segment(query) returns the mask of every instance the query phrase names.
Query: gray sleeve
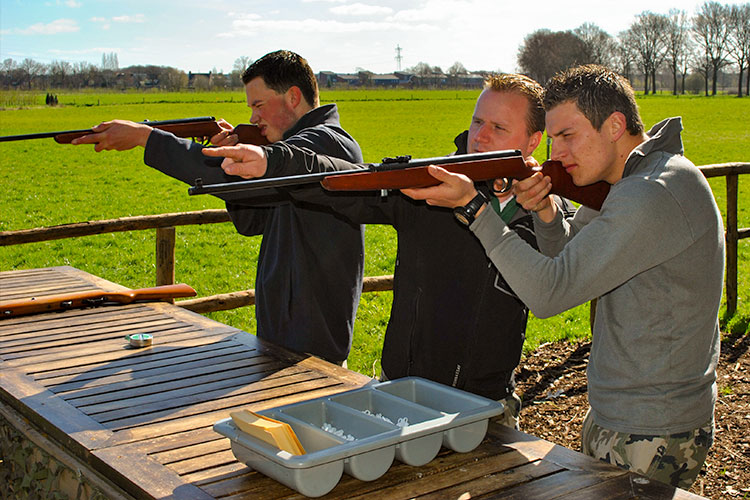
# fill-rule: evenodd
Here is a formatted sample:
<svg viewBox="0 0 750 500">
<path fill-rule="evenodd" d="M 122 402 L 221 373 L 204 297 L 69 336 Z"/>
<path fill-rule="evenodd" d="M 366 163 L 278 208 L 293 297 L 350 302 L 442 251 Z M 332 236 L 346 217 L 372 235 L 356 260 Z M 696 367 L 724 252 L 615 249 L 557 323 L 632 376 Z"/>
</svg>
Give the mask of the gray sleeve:
<svg viewBox="0 0 750 500">
<path fill-rule="evenodd" d="M 484 210 L 470 228 L 480 240 L 491 260 L 517 294 L 538 318 L 550 317 L 608 292 L 642 271 L 660 263 L 682 251 L 691 242 L 691 235 L 685 225 L 678 222 L 685 219 L 678 205 L 659 185 L 652 183 L 640 186 L 623 196 L 614 196 L 612 191 L 601 213 L 571 236 L 560 252 L 551 257 L 538 252 L 510 230 L 493 210 Z M 559 225 L 555 230 L 559 236 L 563 226 Z M 632 199 L 638 199 L 640 203 L 632 204 Z"/>
<path fill-rule="evenodd" d="M 584 206 L 582 206 L 570 217 L 566 217 L 562 210 L 558 209 L 554 220 L 548 223 L 541 220 L 536 213 L 533 214 L 534 224 L 539 249 L 544 255 L 551 256 L 555 256 L 559 254 L 570 239 L 574 236 L 595 217 L 601 213 Z"/>
</svg>

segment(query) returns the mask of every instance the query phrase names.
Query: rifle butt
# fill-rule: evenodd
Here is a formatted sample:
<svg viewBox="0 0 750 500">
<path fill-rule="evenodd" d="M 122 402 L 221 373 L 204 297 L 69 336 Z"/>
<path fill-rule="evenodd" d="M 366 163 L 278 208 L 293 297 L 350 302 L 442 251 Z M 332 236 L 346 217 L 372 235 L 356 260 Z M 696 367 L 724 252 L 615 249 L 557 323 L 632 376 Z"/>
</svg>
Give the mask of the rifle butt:
<svg viewBox="0 0 750 500">
<path fill-rule="evenodd" d="M 579 186 L 575 185 L 572 178 L 565 170 L 559 161 L 548 160 L 543 163 L 540 170 L 544 176 L 550 177 L 551 181 L 551 193 L 578 203 L 598 211 L 601 207 L 609 192 L 611 186 L 607 182 L 601 181 L 585 186 Z"/>
</svg>

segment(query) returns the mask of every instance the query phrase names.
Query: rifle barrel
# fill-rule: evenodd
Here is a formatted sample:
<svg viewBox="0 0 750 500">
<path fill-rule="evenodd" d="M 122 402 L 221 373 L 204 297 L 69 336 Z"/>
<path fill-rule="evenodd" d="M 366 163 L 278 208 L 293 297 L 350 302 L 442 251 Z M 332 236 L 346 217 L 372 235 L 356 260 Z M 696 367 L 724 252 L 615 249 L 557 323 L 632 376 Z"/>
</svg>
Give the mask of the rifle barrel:
<svg viewBox="0 0 750 500">
<path fill-rule="evenodd" d="M 49 132 L 4 136 L 0 136 L 0 142 L 5 142 L 56 137 L 60 136 L 64 136 L 72 138 L 93 133 L 93 129 L 85 129 Z M 150 121 L 146 120 L 140 122 L 156 128 L 163 126 L 195 124 L 211 122 L 215 122 L 215 118 L 211 116 L 205 116 L 203 117 L 187 118 L 166 120 Z"/>
</svg>

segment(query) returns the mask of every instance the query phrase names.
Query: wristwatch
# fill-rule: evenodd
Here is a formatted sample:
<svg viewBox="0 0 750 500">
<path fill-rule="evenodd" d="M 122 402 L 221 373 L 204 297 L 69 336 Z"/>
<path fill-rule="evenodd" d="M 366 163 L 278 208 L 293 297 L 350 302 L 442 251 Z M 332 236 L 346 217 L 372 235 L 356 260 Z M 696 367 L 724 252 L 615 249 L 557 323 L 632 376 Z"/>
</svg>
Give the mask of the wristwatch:
<svg viewBox="0 0 750 500">
<path fill-rule="evenodd" d="M 486 196 L 479 190 L 477 194 L 467 205 L 454 208 L 453 212 L 458 221 L 467 226 L 472 224 L 479 210 L 488 200 Z"/>
</svg>

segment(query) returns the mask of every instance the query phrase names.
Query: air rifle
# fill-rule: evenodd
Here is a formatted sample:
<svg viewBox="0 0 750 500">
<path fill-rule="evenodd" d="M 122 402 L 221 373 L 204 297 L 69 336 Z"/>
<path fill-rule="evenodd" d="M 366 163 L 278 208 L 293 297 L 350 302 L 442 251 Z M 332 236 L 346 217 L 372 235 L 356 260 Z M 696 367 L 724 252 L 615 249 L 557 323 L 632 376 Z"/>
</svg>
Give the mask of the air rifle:
<svg viewBox="0 0 750 500">
<path fill-rule="evenodd" d="M 195 289 L 185 284 L 173 284 L 148 288 L 138 289 L 120 292 L 88 291 L 57 295 L 37 297 L 33 297 L 25 300 L 9 301 L 0 303 L 0 318 L 6 318 L 29 314 L 98 306 L 108 303 L 128 304 L 139 301 L 155 301 L 180 297 L 191 297 L 196 295 Z"/>
<path fill-rule="evenodd" d="M 451 172 L 465 175 L 476 182 L 502 178 L 523 179 L 538 171 L 551 178 L 552 193 L 595 209 L 599 210 L 609 191 L 610 185 L 602 181 L 586 186 L 577 187 L 560 162 L 548 160 L 538 167 L 527 167 L 519 150 L 511 150 L 420 159 L 413 159 L 409 156 L 384 159 L 383 163 L 367 164 L 357 164 L 353 170 L 319 172 L 309 174 L 205 185 L 198 178 L 188 191 L 190 195 L 245 192 L 266 188 L 281 188 L 318 182 L 326 189 L 332 191 L 362 191 L 428 187 L 438 185 L 440 181 L 429 175 L 427 165 L 438 165 Z"/>
<path fill-rule="evenodd" d="M 197 117 L 191 118 L 157 121 L 145 121 L 140 123 L 172 133 L 178 137 L 189 138 L 199 138 L 210 137 L 220 132 L 221 128 L 213 117 Z M 57 142 L 61 144 L 69 144 L 72 140 L 95 132 L 91 129 L 73 130 L 5 136 L 0 136 L 0 142 L 48 138 L 52 137 Z M 238 135 L 240 143 L 259 145 L 268 144 L 268 140 L 260 133 L 259 127 L 252 124 L 240 124 L 234 128 L 233 133 Z"/>
</svg>

